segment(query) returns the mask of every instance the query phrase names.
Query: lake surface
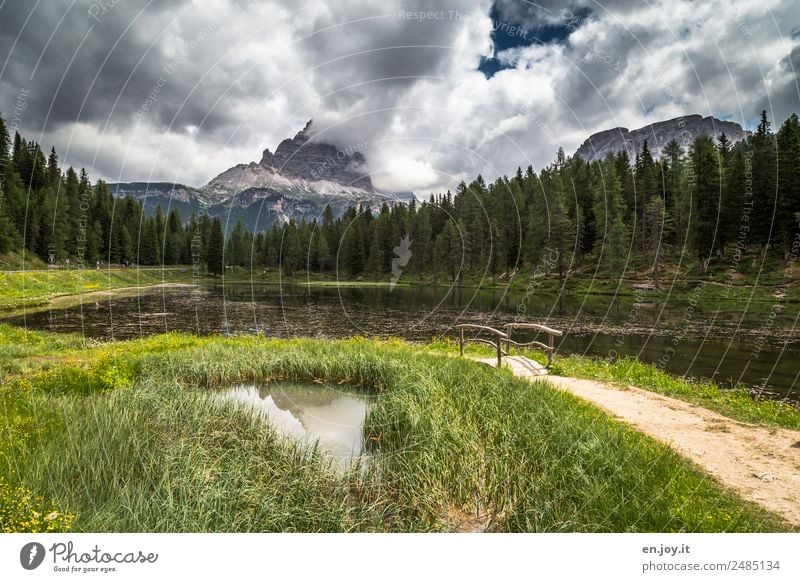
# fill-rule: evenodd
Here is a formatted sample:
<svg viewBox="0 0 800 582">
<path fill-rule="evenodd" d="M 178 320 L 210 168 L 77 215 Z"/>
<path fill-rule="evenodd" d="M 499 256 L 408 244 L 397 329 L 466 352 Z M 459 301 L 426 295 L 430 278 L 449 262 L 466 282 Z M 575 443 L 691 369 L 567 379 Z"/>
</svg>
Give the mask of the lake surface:
<svg viewBox="0 0 800 582">
<path fill-rule="evenodd" d="M 374 337 L 399 337 L 412 341 L 426 341 L 439 336 L 457 337 L 454 326 L 462 322 L 498 326 L 510 321 L 529 321 L 546 324 L 566 332 L 557 342 L 559 352 L 611 357 L 629 355 L 657 364 L 673 374 L 714 379 L 725 387 L 740 381 L 771 397 L 798 399 L 797 383 L 800 372 L 800 335 L 797 330 L 798 306 L 774 302 L 703 302 L 701 294 L 688 300 L 663 302 L 635 301 L 633 297 L 572 296 L 435 286 L 420 287 L 352 286 L 312 286 L 245 283 L 147 289 L 137 295 L 90 301 L 67 308 L 38 311 L 6 318 L 4 322 L 40 330 L 80 333 L 92 338 L 123 339 L 170 331 L 183 331 L 201 334 L 263 333 L 268 336 L 337 338 L 358 335 Z"/>
<path fill-rule="evenodd" d="M 249 404 L 262 413 L 270 424 L 282 434 L 302 443 L 311 444 L 318 442 L 320 449 L 334 459 L 344 469 L 364 452 L 364 424 L 369 404 L 369 397 L 364 393 L 345 390 L 338 386 L 287 382 L 235 384 L 223 391 L 226 398 Z"/>
</svg>

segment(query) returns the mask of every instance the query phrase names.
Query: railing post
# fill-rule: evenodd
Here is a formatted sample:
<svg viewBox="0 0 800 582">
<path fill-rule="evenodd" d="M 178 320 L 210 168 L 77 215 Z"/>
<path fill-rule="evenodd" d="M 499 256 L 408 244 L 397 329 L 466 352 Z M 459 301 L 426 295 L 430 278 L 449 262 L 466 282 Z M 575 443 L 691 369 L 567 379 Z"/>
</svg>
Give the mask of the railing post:
<svg viewBox="0 0 800 582">
<path fill-rule="evenodd" d="M 502 338 L 499 336 L 496 337 L 497 345 L 497 366 L 498 370 L 501 366 L 502 350 Z"/>
<path fill-rule="evenodd" d="M 548 350 L 548 354 L 547 367 L 548 368 L 551 366 L 552 360 L 554 353 L 554 335 L 548 333 L 550 350 Z"/>
<path fill-rule="evenodd" d="M 464 328 L 460 328 L 460 343 L 459 341 L 460 347 L 460 356 L 463 357 L 464 353 Z"/>
</svg>

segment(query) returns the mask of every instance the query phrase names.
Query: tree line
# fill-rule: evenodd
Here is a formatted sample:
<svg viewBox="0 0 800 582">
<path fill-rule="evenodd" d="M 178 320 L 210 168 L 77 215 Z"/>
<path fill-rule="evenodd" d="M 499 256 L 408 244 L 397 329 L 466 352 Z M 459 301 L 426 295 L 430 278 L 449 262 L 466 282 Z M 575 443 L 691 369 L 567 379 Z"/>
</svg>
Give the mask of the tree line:
<svg viewBox="0 0 800 582">
<path fill-rule="evenodd" d="M 229 266 L 259 271 L 281 269 L 287 276 L 301 271 L 332 273 L 351 278 L 371 274 L 389 274 L 403 237 L 410 241 L 411 259 L 403 270 L 418 277 L 431 276 L 454 280 L 465 274 L 496 277 L 543 266 L 563 276 L 571 270 L 586 269 L 616 276 L 642 275 L 658 277 L 663 268 L 680 264 L 704 273 L 717 266 L 738 271 L 747 268 L 745 259 L 771 268 L 795 263 L 800 245 L 800 122 L 794 113 L 774 132 L 764 111 L 756 130 L 746 140 L 732 145 L 724 134 L 715 139 L 700 135 L 689 144 L 667 143 L 657 157 L 646 141 L 633 158 L 625 151 L 591 163 L 559 151 L 554 162 L 537 173 L 530 167 L 486 184 L 481 176 L 450 191 L 406 204 L 384 205 L 379 209 L 351 208 L 336 218 L 328 206 L 318 220 L 288 221 L 256 234 L 200 213 L 184 219 L 173 209 L 165 215 L 159 206 L 154 216 L 146 216 L 140 203 L 130 198 L 115 199 L 101 179 L 92 186 L 85 171 L 61 170 L 54 149 L 46 159 L 38 145 L 15 134 L 12 141 L 0 117 L 0 252 L 26 249 L 47 261 L 92 266 L 98 263 L 154 265 L 201 264 L 212 274 L 220 274 Z"/>
<path fill-rule="evenodd" d="M 142 204 L 130 197 L 115 198 L 102 179 L 92 185 L 85 170 L 76 171 L 71 167 L 63 171 L 54 147 L 46 158 L 39 145 L 20 136 L 18 131 L 11 140 L 4 122 L 0 116 L 0 254 L 24 250 L 53 265 L 93 268 L 102 264 L 126 266 L 139 265 L 209 264 L 208 251 L 212 252 L 210 268 L 221 274 L 223 239 L 219 218 L 215 221 L 207 216 L 192 216 L 185 223 L 173 208 L 166 216 L 159 206 L 154 216 L 145 216 Z"/>
</svg>

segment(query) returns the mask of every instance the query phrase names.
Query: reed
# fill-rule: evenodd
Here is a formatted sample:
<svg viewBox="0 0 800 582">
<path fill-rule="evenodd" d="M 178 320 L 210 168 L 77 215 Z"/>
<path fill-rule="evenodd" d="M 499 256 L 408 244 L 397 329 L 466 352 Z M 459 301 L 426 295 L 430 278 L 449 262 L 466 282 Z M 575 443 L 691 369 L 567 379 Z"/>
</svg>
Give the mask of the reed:
<svg viewBox="0 0 800 582">
<path fill-rule="evenodd" d="M 63 347 L 47 365 L 33 361 L 24 373 L 8 373 L 0 391 L 0 476 L 12 487 L 24 487 L 73 518 L 74 531 L 779 531 L 788 528 L 779 518 L 737 497 L 673 451 L 544 382 L 533 384 L 467 360 L 440 355 L 398 341 L 346 340 L 271 340 L 260 337 L 207 338 L 172 334 L 82 348 Z M 218 398 L 217 387 L 248 380 L 280 379 L 347 384 L 378 394 L 365 422 L 365 438 L 377 454 L 370 468 L 339 473 L 317 449 L 283 439 L 251 409 Z"/>
</svg>

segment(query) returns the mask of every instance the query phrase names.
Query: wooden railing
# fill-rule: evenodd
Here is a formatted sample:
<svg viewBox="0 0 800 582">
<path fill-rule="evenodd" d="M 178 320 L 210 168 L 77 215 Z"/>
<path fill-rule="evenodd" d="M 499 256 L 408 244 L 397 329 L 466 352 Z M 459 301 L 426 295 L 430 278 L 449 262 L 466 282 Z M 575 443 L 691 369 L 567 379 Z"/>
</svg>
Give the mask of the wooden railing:
<svg viewBox="0 0 800 582">
<path fill-rule="evenodd" d="M 550 367 L 556 349 L 554 343 L 555 338 L 564 335 L 561 331 L 539 324 L 527 323 L 509 323 L 504 325 L 505 332 L 488 326 L 473 324 L 460 324 L 456 326 L 460 333 L 459 341 L 460 355 L 464 356 L 464 346 L 466 341 L 489 344 L 496 349 L 498 368 L 501 364 L 503 355 L 508 355 L 512 345 L 519 347 L 528 347 L 535 346 L 547 352 L 547 362 L 546 367 Z M 535 340 L 528 342 L 518 342 L 512 339 L 514 330 L 534 330 L 548 335 L 548 344 Z M 479 333 L 472 337 L 465 337 L 465 331 L 474 331 Z M 481 333 L 488 334 L 492 339 L 477 337 Z M 503 351 L 503 342 L 505 342 L 506 349 Z"/>
<path fill-rule="evenodd" d="M 500 367 L 502 360 L 502 356 L 504 353 L 502 349 L 502 341 L 509 339 L 506 333 L 491 327 L 473 324 L 460 324 L 456 326 L 460 332 L 460 339 L 459 344 L 460 350 L 460 354 L 463 358 L 464 352 L 464 347 L 465 341 L 472 341 L 478 343 L 485 343 L 496 348 L 497 360 L 497 366 Z M 489 340 L 478 337 L 465 338 L 465 330 L 471 330 L 479 332 L 485 332 L 493 336 L 493 340 Z"/>
<path fill-rule="evenodd" d="M 504 326 L 506 333 L 506 354 L 510 350 L 510 346 L 524 347 L 535 346 L 545 351 L 548 357 L 546 367 L 550 367 L 556 349 L 554 344 L 555 337 L 560 337 L 564 334 L 560 331 L 543 325 L 531 323 L 509 323 Z M 544 333 L 548 335 L 548 344 L 534 340 L 529 342 L 517 342 L 511 339 L 514 330 L 533 330 Z"/>
</svg>

